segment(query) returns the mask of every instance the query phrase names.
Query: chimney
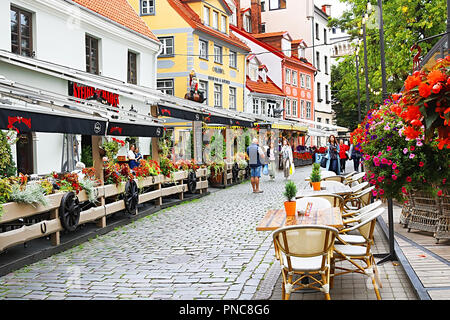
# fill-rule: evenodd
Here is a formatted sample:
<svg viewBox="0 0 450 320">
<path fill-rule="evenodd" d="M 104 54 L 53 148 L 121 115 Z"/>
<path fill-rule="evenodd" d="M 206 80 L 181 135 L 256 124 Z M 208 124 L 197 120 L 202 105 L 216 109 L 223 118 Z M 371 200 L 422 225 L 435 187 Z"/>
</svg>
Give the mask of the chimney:
<svg viewBox="0 0 450 320">
<path fill-rule="evenodd" d="M 297 43 L 291 42 L 291 56 L 294 57 L 299 58 L 298 54 L 299 46 Z"/>
<path fill-rule="evenodd" d="M 251 19 L 252 29 L 252 33 L 261 33 L 261 20 L 262 22 L 261 15 L 261 7 L 260 0 L 251 0 L 251 8 L 250 6 L 251 12 Z"/>
<path fill-rule="evenodd" d="M 243 30 L 243 15 L 241 11 L 241 9 L 240 0 L 234 0 L 236 7 L 236 26 L 238 29 Z"/>
<path fill-rule="evenodd" d="M 331 5 L 322 5 L 322 10 L 326 15 L 331 16 Z"/>
</svg>

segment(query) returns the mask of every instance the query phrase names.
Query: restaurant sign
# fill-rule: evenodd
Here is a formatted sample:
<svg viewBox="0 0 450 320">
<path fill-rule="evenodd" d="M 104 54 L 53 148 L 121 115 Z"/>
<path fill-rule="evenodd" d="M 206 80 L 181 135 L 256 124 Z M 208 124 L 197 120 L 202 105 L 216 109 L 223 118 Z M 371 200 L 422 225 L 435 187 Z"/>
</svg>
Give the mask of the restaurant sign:
<svg viewBox="0 0 450 320">
<path fill-rule="evenodd" d="M 102 103 L 108 104 L 112 106 L 117 107 L 119 103 L 119 95 L 114 93 L 109 92 L 105 90 L 99 89 L 89 86 L 81 85 L 75 82 L 70 81 L 68 82 L 69 88 L 69 95 L 77 98 L 84 99 L 98 99 L 102 101 Z"/>
</svg>

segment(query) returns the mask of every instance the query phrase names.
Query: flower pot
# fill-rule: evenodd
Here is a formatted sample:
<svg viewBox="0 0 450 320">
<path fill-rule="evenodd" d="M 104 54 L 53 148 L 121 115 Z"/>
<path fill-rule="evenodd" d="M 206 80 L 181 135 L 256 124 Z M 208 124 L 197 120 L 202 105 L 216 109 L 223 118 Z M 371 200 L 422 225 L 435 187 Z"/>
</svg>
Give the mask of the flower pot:
<svg viewBox="0 0 450 320">
<path fill-rule="evenodd" d="M 320 191 L 321 189 L 321 183 L 320 181 L 318 182 L 311 182 L 312 186 L 314 191 Z"/>
<path fill-rule="evenodd" d="M 284 204 L 287 217 L 288 216 L 295 216 L 296 212 L 296 201 L 288 201 L 284 202 Z"/>
</svg>

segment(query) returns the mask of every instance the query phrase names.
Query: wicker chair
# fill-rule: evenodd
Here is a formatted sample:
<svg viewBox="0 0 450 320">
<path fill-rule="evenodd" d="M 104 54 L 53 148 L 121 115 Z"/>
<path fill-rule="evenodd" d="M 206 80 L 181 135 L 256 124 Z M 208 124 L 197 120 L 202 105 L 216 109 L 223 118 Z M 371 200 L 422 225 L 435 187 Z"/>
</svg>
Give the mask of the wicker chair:
<svg viewBox="0 0 450 320">
<path fill-rule="evenodd" d="M 340 183 L 344 183 L 342 182 L 346 179 L 344 177 L 336 175 L 336 176 L 325 177 L 320 180 L 323 181 L 336 181 Z"/>
<path fill-rule="evenodd" d="M 369 188 L 367 188 L 356 194 L 350 196 L 345 199 L 344 208 L 344 212 L 348 212 L 352 210 L 357 210 L 371 203 L 372 195 L 372 191 L 376 188 L 373 186 Z"/>
<path fill-rule="evenodd" d="M 408 224 L 413 206 L 413 201 L 409 193 L 407 196 L 407 202 L 404 203 L 402 207 L 402 210 L 399 217 L 399 223 L 403 225 L 404 228 L 406 228 Z"/>
<path fill-rule="evenodd" d="M 358 210 L 351 210 L 347 212 L 342 215 L 344 225 L 348 225 L 360 222 L 362 217 L 368 213 L 378 208 L 382 205 L 382 200 L 378 200 L 365 206 Z"/>
<path fill-rule="evenodd" d="M 439 202 L 437 198 L 434 198 L 427 194 L 423 192 L 419 191 L 411 191 L 411 195 L 412 205 L 407 226 L 409 233 L 413 229 L 429 232 L 436 232 L 436 228 L 439 221 Z"/>
<path fill-rule="evenodd" d="M 292 292 L 306 288 L 318 290 L 325 294 L 325 299 L 330 300 L 329 288 L 330 274 L 330 265 L 333 252 L 333 246 L 337 233 L 337 229 L 328 226 L 310 225 L 299 225 L 280 228 L 273 233 L 275 254 L 280 262 L 282 271 L 282 299 L 288 301 Z M 295 275 L 299 276 L 296 280 L 292 279 Z M 308 279 L 308 283 L 304 283 L 303 279 Z"/>
<path fill-rule="evenodd" d="M 449 190 L 445 190 L 445 192 L 439 199 L 439 208 L 440 210 L 439 217 L 436 229 L 434 236 L 436 239 L 436 243 L 439 243 L 439 239 L 450 239 L 450 197 Z"/>
<path fill-rule="evenodd" d="M 375 293 L 379 301 L 381 298 L 377 284 L 381 284 L 378 271 L 371 249 L 374 237 L 373 238 L 376 222 L 376 218 L 382 214 L 385 209 L 379 208 L 364 216 L 360 223 L 350 228 L 342 230 L 342 232 L 348 232 L 358 230 L 365 242 L 358 244 L 351 244 L 347 242 L 338 234 L 335 238 L 342 244 L 335 244 L 334 248 L 334 252 L 331 264 L 331 279 L 330 286 L 333 287 L 333 283 L 334 277 L 349 273 L 357 273 L 365 275 L 371 278 Z M 336 266 L 336 263 L 341 261 L 347 261 L 355 268 L 340 266 Z M 336 272 L 336 270 L 342 270 L 342 272 Z M 362 261 L 365 265 L 361 264 Z"/>
<path fill-rule="evenodd" d="M 347 185 L 352 186 L 355 184 L 358 184 L 362 182 L 362 180 L 366 174 L 365 172 L 361 172 L 351 176 L 350 177 L 345 179 L 343 183 Z"/>
</svg>

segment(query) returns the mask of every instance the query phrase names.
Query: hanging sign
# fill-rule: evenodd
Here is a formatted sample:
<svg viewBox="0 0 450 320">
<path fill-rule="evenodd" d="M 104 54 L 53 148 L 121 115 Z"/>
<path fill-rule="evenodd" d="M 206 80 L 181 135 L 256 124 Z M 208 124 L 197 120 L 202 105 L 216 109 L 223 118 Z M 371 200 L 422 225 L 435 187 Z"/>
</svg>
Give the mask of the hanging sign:
<svg viewBox="0 0 450 320">
<path fill-rule="evenodd" d="M 68 82 L 69 90 L 69 95 L 78 98 L 86 100 L 92 98 L 97 99 L 101 99 L 103 103 L 116 107 L 118 106 L 119 102 L 119 95 L 105 90 L 99 89 L 89 86 L 82 85 L 75 82 L 70 81 Z"/>
</svg>

